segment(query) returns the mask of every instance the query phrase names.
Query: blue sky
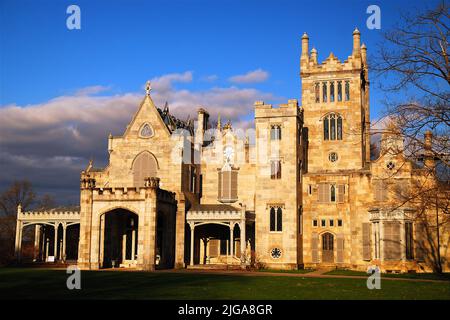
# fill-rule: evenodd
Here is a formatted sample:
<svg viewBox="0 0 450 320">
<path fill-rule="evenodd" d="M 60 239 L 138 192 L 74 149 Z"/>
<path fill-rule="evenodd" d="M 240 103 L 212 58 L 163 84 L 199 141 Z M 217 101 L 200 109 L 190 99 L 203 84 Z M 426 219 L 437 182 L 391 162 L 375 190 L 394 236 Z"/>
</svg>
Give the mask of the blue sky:
<svg viewBox="0 0 450 320">
<path fill-rule="evenodd" d="M 129 0 L 125 1 L 75 0 L 0 0 L 0 165 L 3 172 L 0 176 L 0 191 L 14 179 L 29 178 L 40 193 L 56 194 L 64 202 L 77 203 L 79 173 L 92 156 L 99 167 L 107 163 L 106 138 L 109 132 L 120 135 L 144 95 L 143 85 L 148 79 L 152 79 L 154 100 L 160 105 L 167 100 L 176 114 L 183 115 L 193 112 L 198 105 L 204 105 L 215 117 L 218 112 L 236 122 L 248 122 L 253 116 L 253 102 L 257 100 L 279 103 L 291 98 L 301 99 L 301 86 L 299 74 L 300 38 L 305 31 L 309 34 L 310 44 L 319 51 L 319 61 L 326 59 L 331 51 L 343 62 L 352 52 L 352 33 L 355 27 L 360 28 L 362 41 L 368 48 L 369 57 L 374 54 L 382 32 L 387 30 L 397 21 L 400 12 L 413 12 L 431 6 L 439 1 L 374 1 L 356 0 L 328 1 L 201 0 L 157 1 Z M 371 113 L 373 120 L 380 116 L 384 95 L 377 87 L 377 82 L 372 76 Z M 370 30 L 366 27 L 367 7 L 374 4 L 381 8 L 381 30 Z M 81 10 L 81 30 L 67 30 L 67 6 L 77 4 Z M 237 81 L 249 75 L 253 75 L 253 81 Z"/>
<path fill-rule="evenodd" d="M 423 7 L 422 1 L 370 1 L 358 0 L 336 1 L 238 1 L 230 0 L 208 1 L 144 1 L 132 0 L 125 1 L 61 0 L 45 1 L 1 0 L 1 105 L 15 103 L 21 105 L 39 103 L 57 96 L 67 94 L 79 88 L 94 85 L 111 86 L 114 93 L 138 91 L 146 80 L 163 74 L 192 71 L 195 79 L 211 75 L 219 76 L 215 86 L 227 86 L 227 77 L 260 68 L 270 73 L 269 81 L 251 86 L 287 98 L 300 97 L 299 62 L 300 36 L 305 31 L 309 33 L 311 44 L 319 50 L 319 60 L 325 59 L 331 50 L 343 61 L 351 52 L 352 41 L 351 34 L 356 25 L 362 31 L 362 39 L 371 54 L 380 38 L 380 31 L 366 29 L 365 23 L 368 16 L 365 9 L 371 4 L 380 5 L 382 16 L 382 30 L 393 24 L 398 16 L 399 10 L 412 10 Z M 68 30 L 65 25 L 66 9 L 69 4 L 77 4 L 81 9 L 81 30 Z M 204 81 L 194 81 L 183 86 L 189 90 L 198 90 L 206 88 L 212 84 Z M 372 104 L 375 113 L 379 95 L 373 91 Z"/>
</svg>

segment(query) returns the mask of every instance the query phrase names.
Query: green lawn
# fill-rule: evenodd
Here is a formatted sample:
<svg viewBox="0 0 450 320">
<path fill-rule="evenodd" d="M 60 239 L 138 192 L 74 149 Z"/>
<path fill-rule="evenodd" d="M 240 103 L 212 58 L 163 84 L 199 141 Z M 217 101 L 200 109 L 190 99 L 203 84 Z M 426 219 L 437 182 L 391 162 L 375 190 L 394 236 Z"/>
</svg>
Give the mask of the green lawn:
<svg viewBox="0 0 450 320">
<path fill-rule="evenodd" d="M 2 268 L 0 272 L 0 299 L 181 299 L 450 299 L 450 286 L 448 282 L 391 281 L 387 280 L 381 282 L 382 290 L 367 290 L 365 279 L 341 279 L 309 278 L 289 276 L 249 276 L 191 273 L 168 273 L 85 271 L 81 271 L 82 283 L 82 290 L 67 290 L 66 285 L 67 273 L 63 270 L 55 270 Z"/>
<path fill-rule="evenodd" d="M 383 273 L 381 278 L 396 278 L 411 279 L 434 280 L 450 281 L 450 273 L 437 274 L 431 273 L 413 273 L 391 274 Z M 335 275 L 356 276 L 367 276 L 367 273 L 359 271 L 346 270 L 340 269 L 336 269 L 338 270 L 333 270 L 324 274 L 329 275 Z"/>
</svg>

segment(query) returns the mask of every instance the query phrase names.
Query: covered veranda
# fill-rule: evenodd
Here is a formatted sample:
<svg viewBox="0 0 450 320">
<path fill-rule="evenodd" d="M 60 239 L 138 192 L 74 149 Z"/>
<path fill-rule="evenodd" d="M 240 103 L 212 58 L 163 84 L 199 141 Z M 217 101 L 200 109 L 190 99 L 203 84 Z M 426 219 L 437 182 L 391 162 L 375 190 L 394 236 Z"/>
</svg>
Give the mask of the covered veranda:
<svg viewBox="0 0 450 320">
<path fill-rule="evenodd" d="M 203 204 L 192 207 L 187 213 L 186 218 L 190 231 L 189 236 L 189 268 L 211 265 L 235 265 L 245 267 L 250 264 L 251 256 L 252 238 L 254 222 L 254 213 L 247 212 L 245 205 L 238 208 L 230 205 L 220 204 Z"/>
<path fill-rule="evenodd" d="M 73 232 L 74 238 L 78 239 L 79 235 L 80 212 L 78 208 L 67 208 L 53 209 L 46 211 L 22 211 L 22 207 L 18 205 L 17 217 L 15 247 L 15 254 L 17 262 L 22 262 L 22 248 L 24 229 L 30 227 L 34 227 L 34 239 L 33 262 L 64 262 L 68 259 L 76 260 L 77 256 L 78 242 L 72 245 L 68 244 L 68 232 Z M 72 248 L 72 253 L 68 256 L 68 248 Z"/>
</svg>

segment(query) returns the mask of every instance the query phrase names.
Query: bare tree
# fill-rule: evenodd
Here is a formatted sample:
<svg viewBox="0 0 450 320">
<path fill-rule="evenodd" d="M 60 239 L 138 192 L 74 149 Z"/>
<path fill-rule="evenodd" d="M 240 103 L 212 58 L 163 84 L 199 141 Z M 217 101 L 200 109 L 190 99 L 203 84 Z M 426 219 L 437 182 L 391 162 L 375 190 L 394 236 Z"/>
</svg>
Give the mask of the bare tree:
<svg viewBox="0 0 450 320">
<path fill-rule="evenodd" d="M 403 15 L 396 26 L 383 34 L 383 39 L 376 57 L 372 58 L 371 64 L 381 88 L 385 91 L 388 99 L 384 115 L 390 125 L 383 129 L 386 134 L 404 138 L 404 148 L 398 151 L 421 170 L 409 189 L 399 187 L 397 207 L 408 205 L 415 208 L 417 222 L 425 226 L 425 237 L 428 241 L 427 247 L 428 259 L 435 272 L 442 272 L 441 245 L 441 230 L 448 230 L 449 218 L 449 178 L 450 92 L 450 66 L 448 53 L 450 10 L 449 4 L 444 1 L 434 8 L 414 15 Z"/>
<path fill-rule="evenodd" d="M 448 53 L 449 35 L 450 5 L 444 1 L 435 8 L 415 15 L 403 15 L 398 25 L 384 33 L 384 39 L 376 56 L 371 61 L 372 68 L 377 75 L 381 87 L 389 95 L 385 115 L 396 122 L 406 140 L 408 152 L 412 156 L 419 158 L 424 154 L 424 143 L 423 136 L 427 130 L 432 131 L 434 136 L 433 143 L 431 150 L 435 159 L 439 159 L 439 163 L 448 172 L 449 163 L 450 93 L 450 65 Z M 400 101 L 397 97 L 402 97 Z"/>
<path fill-rule="evenodd" d="M 20 203 L 24 211 L 25 210 L 30 209 L 36 199 L 36 195 L 32 188 L 31 183 L 27 180 L 22 180 L 20 181 L 14 181 L 11 186 L 0 195 L 0 213 L 4 215 L 16 215 L 17 211 L 17 207 Z"/>
</svg>

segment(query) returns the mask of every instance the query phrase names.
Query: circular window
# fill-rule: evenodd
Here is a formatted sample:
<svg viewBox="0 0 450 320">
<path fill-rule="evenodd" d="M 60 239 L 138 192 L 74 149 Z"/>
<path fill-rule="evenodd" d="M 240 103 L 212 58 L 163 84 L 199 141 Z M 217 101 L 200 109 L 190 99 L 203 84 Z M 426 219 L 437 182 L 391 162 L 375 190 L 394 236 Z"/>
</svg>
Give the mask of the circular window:
<svg viewBox="0 0 450 320">
<path fill-rule="evenodd" d="M 329 161 L 332 162 L 336 162 L 338 159 L 338 154 L 335 152 L 331 152 L 329 155 Z"/>
<path fill-rule="evenodd" d="M 271 251 L 271 257 L 274 259 L 279 259 L 281 257 L 282 253 L 281 249 L 277 248 L 273 248 Z"/>
<path fill-rule="evenodd" d="M 395 164 L 391 161 L 389 162 L 388 162 L 386 166 L 389 170 L 393 170 L 395 168 Z"/>
</svg>

